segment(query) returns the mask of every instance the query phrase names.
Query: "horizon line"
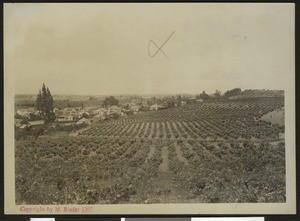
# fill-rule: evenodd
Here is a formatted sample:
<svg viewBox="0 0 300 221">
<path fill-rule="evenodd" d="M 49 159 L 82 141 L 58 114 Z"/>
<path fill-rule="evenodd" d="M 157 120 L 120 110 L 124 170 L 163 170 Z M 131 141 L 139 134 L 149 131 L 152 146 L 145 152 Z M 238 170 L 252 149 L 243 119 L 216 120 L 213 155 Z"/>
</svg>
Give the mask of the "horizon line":
<svg viewBox="0 0 300 221">
<path fill-rule="evenodd" d="M 72 94 L 68 93 L 64 94 L 59 93 L 55 94 L 52 94 L 52 96 L 138 96 L 157 95 L 195 95 L 200 94 L 204 91 L 206 91 L 207 90 L 204 90 L 197 92 L 190 93 L 192 92 L 182 92 L 176 93 L 172 92 L 154 93 L 120 93 L 102 94 Z M 242 90 L 243 89 L 240 87 L 236 87 L 229 90 L 231 90 L 236 88 L 240 88 L 241 90 L 241 91 L 252 90 L 256 90 L 277 91 L 286 91 L 283 89 L 253 89 L 249 88 Z M 36 95 L 39 93 L 18 93 L 13 96 L 24 95 Z M 223 94 L 227 91 L 230 91 L 228 90 L 225 91 L 220 93 Z M 216 92 L 210 92 L 212 93 L 206 93 L 208 94 L 212 94 Z"/>
</svg>

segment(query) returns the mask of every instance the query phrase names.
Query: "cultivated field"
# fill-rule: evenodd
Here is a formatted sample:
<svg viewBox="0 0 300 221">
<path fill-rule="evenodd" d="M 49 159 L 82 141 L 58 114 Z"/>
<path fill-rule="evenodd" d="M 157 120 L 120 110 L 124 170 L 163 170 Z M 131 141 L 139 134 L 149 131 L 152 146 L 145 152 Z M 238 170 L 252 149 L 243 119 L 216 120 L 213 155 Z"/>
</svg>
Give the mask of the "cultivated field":
<svg viewBox="0 0 300 221">
<path fill-rule="evenodd" d="M 36 139 L 27 139 L 16 142 L 15 150 L 16 182 L 16 204 L 105 204 L 128 203 L 196 203 L 285 202 L 285 141 L 278 135 L 284 132 L 284 125 L 265 120 L 267 114 L 278 110 L 283 111 L 284 103 L 283 97 L 260 98 L 244 98 L 232 100 L 224 100 L 199 103 L 163 110 L 147 112 L 129 117 L 112 120 L 92 125 L 76 134 L 62 135 L 53 137 L 42 136 Z"/>
</svg>

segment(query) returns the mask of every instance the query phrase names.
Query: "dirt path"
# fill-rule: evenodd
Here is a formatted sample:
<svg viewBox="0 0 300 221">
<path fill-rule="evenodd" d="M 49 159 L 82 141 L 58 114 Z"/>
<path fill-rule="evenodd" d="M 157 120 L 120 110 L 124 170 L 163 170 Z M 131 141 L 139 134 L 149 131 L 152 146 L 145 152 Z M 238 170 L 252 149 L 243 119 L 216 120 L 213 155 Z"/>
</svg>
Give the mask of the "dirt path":
<svg viewBox="0 0 300 221">
<path fill-rule="evenodd" d="M 144 130 L 143 133 L 142 137 L 146 137 L 148 129 L 149 129 L 150 123 L 148 122 L 146 122 L 146 125 Z"/>
<path fill-rule="evenodd" d="M 151 144 L 150 149 L 148 153 L 148 155 L 146 159 L 146 162 L 151 159 L 152 155 L 153 156 L 155 152 L 155 147 L 156 146 L 152 145 Z"/>
<path fill-rule="evenodd" d="M 186 129 L 183 125 L 182 122 L 178 121 L 176 123 L 178 124 L 177 129 L 178 127 L 179 126 L 182 132 L 183 135 L 184 133 L 187 137 L 188 138 L 190 139 L 191 137 L 189 133 L 188 133 Z"/>
<path fill-rule="evenodd" d="M 161 154 L 162 158 L 162 162 L 159 167 L 157 176 L 153 179 L 152 183 L 152 187 L 155 191 L 154 195 L 149 196 L 150 202 L 152 201 L 150 200 L 155 200 L 161 203 L 175 203 L 184 202 L 187 200 L 186 197 L 188 195 L 187 190 L 181 183 L 179 178 L 175 174 L 170 171 L 169 170 L 168 146 L 163 146 Z"/>
<path fill-rule="evenodd" d="M 284 108 L 282 108 L 280 109 L 274 110 L 270 112 L 269 112 L 261 117 L 262 120 L 268 121 L 272 123 L 273 124 L 278 124 L 280 126 L 284 126 Z"/>
<path fill-rule="evenodd" d="M 184 165 L 188 165 L 188 160 L 184 157 L 179 145 L 175 142 L 174 144 L 175 148 L 176 156 L 177 154 L 177 159 L 182 162 L 186 164 Z"/>
<path fill-rule="evenodd" d="M 175 138 L 175 137 L 170 124 L 167 120 L 166 123 L 166 124 L 170 132 L 171 136 L 171 138 Z"/>
<path fill-rule="evenodd" d="M 155 138 L 160 138 L 160 136 L 159 136 L 161 133 L 160 129 L 161 131 L 161 126 L 159 122 L 155 122 L 157 130 L 156 129 L 156 133 Z"/>
<path fill-rule="evenodd" d="M 190 127 L 186 122 L 182 122 L 182 126 L 184 127 L 187 132 L 188 130 L 189 136 L 192 137 L 190 136 L 192 133 L 195 137 L 196 135 L 196 138 L 199 138 L 199 135 L 196 133 L 194 131 L 191 125 Z"/>
<path fill-rule="evenodd" d="M 166 125 L 165 122 L 161 122 L 162 126 L 162 129 L 163 135 L 162 139 L 167 139 Z"/>
<path fill-rule="evenodd" d="M 168 150 L 168 148 L 169 147 L 165 146 L 162 148 L 162 152 L 161 154 L 162 158 L 162 162 L 159 167 L 159 171 L 162 172 L 168 172 L 169 166 Z"/>
<path fill-rule="evenodd" d="M 148 137 L 149 138 L 151 138 L 153 134 L 154 130 L 154 126 L 155 126 L 154 122 L 151 122 L 150 127 L 150 133 Z"/>
<path fill-rule="evenodd" d="M 201 150 L 205 156 L 206 155 L 208 157 L 209 157 L 215 160 L 216 161 L 222 162 L 224 161 L 210 151 L 204 146 L 202 144 L 198 143 L 198 145 L 199 147 L 197 148 L 201 148 Z"/>
<path fill-rule="evenodd" d="M 177 126 L 175 122 L 171 122 L 173 124 L 171 124 L 173 127 L 175 132 L 176 131 L 179 136 L 180 137 L 181 137 L 181 133 L 177 127 Z"/>
<path fill-rule="evenodd" d="M 133 128 L 134 130 L 135 125 L 133 122 L 130 126 L 125 132 L 124 136 L 130 136 L 132 132 Z"/>
<path fill-rule="evenodd" d="M 142 122 L 140 127 L 136 135 L 137 138 L 141 136 L 142 136 L 142 132 L 144 131 L 144 128 L 146 124 L 146 122 Z"/>
<path fill-rule="evenodd" d="M 135 125 L 133 130 L 130 135 L 133 137 L 135 137 L 140 125 L 139 123 L 134 123 Z"/>
<path fill-rule="evenodd" d="M 124 135 L 127 130 L 131 125 L 127 124 L 127 126 L 126 124 L 120 132 L 119 135 L 120 137 L 124 136 Z"/>
</svg>

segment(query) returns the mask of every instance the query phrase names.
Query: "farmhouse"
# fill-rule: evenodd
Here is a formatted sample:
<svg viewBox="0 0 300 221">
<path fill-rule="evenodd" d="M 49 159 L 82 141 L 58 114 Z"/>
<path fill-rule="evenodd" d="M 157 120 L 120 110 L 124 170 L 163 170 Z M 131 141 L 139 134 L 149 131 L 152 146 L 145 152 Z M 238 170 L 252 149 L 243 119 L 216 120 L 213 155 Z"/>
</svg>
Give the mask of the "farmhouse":
<svg viewBox="0 0 300 221">
<path fill-rule="evenodd" d="M 73 108 L 68 107 L 64 108 L 64 110 L 65 114 L 67 112 L 76 112 L 76 108 Z"/>
<path fill-rule="evenodd" d="M 105 118 L 105 112 L 103 111 L 98 111 L 96 115 L 93 117 L 100 118 Z"/>
<path fill-rule="evenodd" d="M 30 121 L 19 126 L 18 128 L 22 129 L 31 128 L 36 126 L 43 125 L 44 123 L 44 121 L 42 120 L 38 120 L 36 121 Z"/>
<path fill-rule="evenodd" d="M 78 113 L 78 117 L 81 118 L 84 116 L 89 116 L 90 114 L 88 112 L 82 111 Z"/>
<path fill-rule="evenodd" d="M 93 111 L 93 115 L 104 116 L 106 111 L 106 109 L 104 108 L 99 108 Z"/>
<path fill-rule="evenodd" d="M 55 112 L 55 116 L 58 118 L 60 116 L 64 114 L 65 113 L 61 110 L 56 110 Z"/>
<path fill-rule="evenodd" d="M 90 125 L 91 123 L 91 121 L 89 119 L 83 118 L 79 120 L 75 123 L 78 124 L 83 124 L 84 123 Z"/>
<path fill-rule="evenodd" d="M 129 106 L 129 109 L 133 111 L 134 113 L 134 114 L 138 112 L 141 108 L 141 106 L 139 105 L 133 105 Z"/>
<path fill-rule="evenodd" d="M 22 127 L 22 121 L 24 120 L 20 119 L 15 119 L 15 125 L 18 129 L 21 125 Z"/>
<path fill-rule="evenodd" d="M 156 103 L 150 106 L 150 111 L 155 110 L 163 109 L 165 107 L 161 105 L 160 105 Z"/>
<path fill-rule="evenodd" d="M 74 121 L 78 118 L 74 115 L 68 114 L 64 114 L 60 116 L 59 115 L 58 121 L 61 122 L 69 122 Z"/>
<path fill-rule="evenodd" d="M 27 122 L 26 124 L 22 124 L 19 128 L 20 129 L 25 129 L 30 127 L 30 126 Z"/>
<path fill-rule="evenodd" d="M 109 115 L 116 114 L 121 115 L 121 111 L 122 112 L 120 107 L 118 107 L 114 105 L 114 106 L 109 107 L 106 114 Z"/>
<path fill-rule="evenodd" d="M 35 114 L 38 112 L 33 109 L 35 108 L 28 108 L 26 109 L 20 109 L 16 111 L 17 113 L 18 114 L 23 117 L 28 117 L 29 119 L 30 114 Z"/>
<path fill-rule="evenodd" d="M 93 115 L 96 114 L 96 113 L 98 109 L 97 107 L 88 107 L 83 110 L 89 114 L 89 115 Z"/>
<path fill-rule="evenodd" d="M 30 121 L 28 122 L 30 126 L 37 126 L 45 124 L 44 123 L 44 121 L 42 120 L 37 120 L 35 121 Z"/>
</svg>

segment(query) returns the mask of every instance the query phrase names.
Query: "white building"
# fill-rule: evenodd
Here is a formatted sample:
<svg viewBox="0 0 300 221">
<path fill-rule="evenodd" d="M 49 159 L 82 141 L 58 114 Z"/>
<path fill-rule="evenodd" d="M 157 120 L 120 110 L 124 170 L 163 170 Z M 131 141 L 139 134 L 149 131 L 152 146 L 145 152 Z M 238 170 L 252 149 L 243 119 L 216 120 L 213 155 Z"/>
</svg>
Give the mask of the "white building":
<svg viewBox="0 0 300 221">
<path fill-rule="evenodd" d="M 26 109 L 20 109 L 16 111 L 18 115 L 25 117 L 29 117 L 30 114 L 36 114 L 36 110 L 35 112 L 34 108 L 28 108 Z"/>
<path fill-rule="evenodd" d="M 150 111 L 154 110 L 158 110 L 163 108 L 165 106 L 160 105 L 156 103 L 150 106 Z"/>
<path fill-rule="evenodd" d="M 73 115 L 67 115 L 65 114 L 58 117 L 58 119 L 59 122 L 70 122 L 76 120 L 76 117 Z"/>
<path fill-rule="evenodd" d="M 91 121 L 89 119 L 83 118 L 79 120 L 75 123 L 78 124 L 83 124 L 84 123 L 90 125 L 91 123 Z"/>
</svg>

